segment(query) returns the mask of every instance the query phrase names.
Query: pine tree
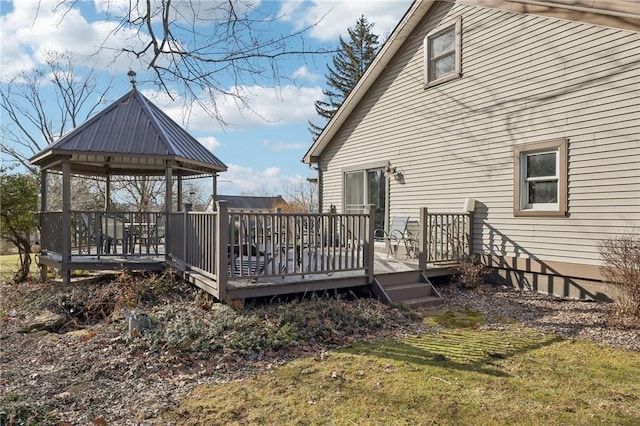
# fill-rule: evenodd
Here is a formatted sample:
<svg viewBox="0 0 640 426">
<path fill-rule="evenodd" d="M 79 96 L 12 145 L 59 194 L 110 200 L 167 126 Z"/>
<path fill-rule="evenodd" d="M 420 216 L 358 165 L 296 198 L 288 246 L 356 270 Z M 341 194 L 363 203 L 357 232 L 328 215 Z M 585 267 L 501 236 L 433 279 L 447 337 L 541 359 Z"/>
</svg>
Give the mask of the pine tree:
<svg viewBox="0 0 640 426">
<path fill-rule="evenodd" d="M 326 120 L 325 124 L 330 120 L 354 87 L 378 52 L 378 36 L 372 32 L 373 23 L 369 23 L 365 17 L 361 15 L 354 27 L 348 28 L 349 42 L 344 41 L 340 36 L 338 49 L 333 58 L 333 67 L 328 64 L 327 84 L 330 88 L 322 90 L 326 100 L 318 100 L 314 102 L 317 113 Z M 315 140 L 324 128 L 309 121 L 309 129 Z"/>
</svg>

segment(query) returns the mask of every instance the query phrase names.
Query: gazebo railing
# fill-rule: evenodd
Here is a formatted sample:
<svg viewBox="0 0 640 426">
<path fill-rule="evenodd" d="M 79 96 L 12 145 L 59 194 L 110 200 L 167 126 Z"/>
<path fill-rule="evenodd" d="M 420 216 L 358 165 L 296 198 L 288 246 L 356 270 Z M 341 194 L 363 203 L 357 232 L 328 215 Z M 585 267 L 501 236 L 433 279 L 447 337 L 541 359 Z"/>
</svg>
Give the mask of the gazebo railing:
<svg viewBox="0 0 640 426">
<path fill-rule="evenodd" d="M 96 256 L 100 257 L 121 256 L 164 255 L 165 238 L 165 214 L 157 212 L 78 211 L 70 211 L 70 256 Z M 62 230 L 62 212 L 43 212 L 37 214 L 40 229 L 42 250 L 46 252 L 63 253 L 64 236 Z"/>
<path fill-rule="evenodd" d="M 40 234 L 40 241 L 41 250 L 45 252 L 62 253 L 63 240 L 62 235 L 62 212 L 43 212 L 39 213 L 36 213 L 36 221 L 38 225 Z"/>
</svg>

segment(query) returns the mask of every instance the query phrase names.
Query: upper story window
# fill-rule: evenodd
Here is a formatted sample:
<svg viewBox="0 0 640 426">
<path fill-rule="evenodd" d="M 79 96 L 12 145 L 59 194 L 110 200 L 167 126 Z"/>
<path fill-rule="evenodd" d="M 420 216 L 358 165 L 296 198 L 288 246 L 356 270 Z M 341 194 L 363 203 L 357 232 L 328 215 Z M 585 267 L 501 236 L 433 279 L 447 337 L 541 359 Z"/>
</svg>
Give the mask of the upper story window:
<svg viewBox="0 0 640 426">
<path fill-rule="evenodd" d="M 566 214 L 567 208 L 567 143 L 566 138 L 552 141 L 516 146 L 514 159 L 515 179 L 514 216 L 562 216 Z"/>
<path fill-rule="evenodd" d="M 425 88 L 454 79 L 459 78 L 461 74 L 461 19 L 460 17 L 453 23 L 448 23 L 433 30 L 427 35 L 424 41 L 424 55 L 425 59 L 424 68 L 424 72 Z"/>
</svg>

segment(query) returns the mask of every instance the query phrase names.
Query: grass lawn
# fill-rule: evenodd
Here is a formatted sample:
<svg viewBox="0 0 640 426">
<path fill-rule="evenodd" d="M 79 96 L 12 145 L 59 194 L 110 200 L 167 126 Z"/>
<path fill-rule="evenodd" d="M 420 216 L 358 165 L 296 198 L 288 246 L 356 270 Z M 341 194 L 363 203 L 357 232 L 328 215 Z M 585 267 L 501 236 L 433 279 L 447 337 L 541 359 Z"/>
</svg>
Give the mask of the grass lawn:
<svg viewBox="0 0 640 426">
<path fill-rule="evenodd" d="M 12 279 L 19 267 L 19 254 L 10 254 L 8 255 L 0 255 L 0 279 Z M 35 265 L 33 266 L 37 269 Z"/>
<path fill-rule="evenodd" d="M 180 424 L 395 425 L 449 424 L 454 425 L 566 425 L 610 424 L 623 425 L 640 425 L 640 353 L 598 346 L 589 342 L 563 340 L 529 331 L 494 331 L 456 326 L 398 341 L 384 341 L 373 344 L 360 344 L 319 357 L 301 359 L 287 365 L 269 370 L 260 376 L 229 383 L 197 388 L 170 418 Z"/>
</svg>

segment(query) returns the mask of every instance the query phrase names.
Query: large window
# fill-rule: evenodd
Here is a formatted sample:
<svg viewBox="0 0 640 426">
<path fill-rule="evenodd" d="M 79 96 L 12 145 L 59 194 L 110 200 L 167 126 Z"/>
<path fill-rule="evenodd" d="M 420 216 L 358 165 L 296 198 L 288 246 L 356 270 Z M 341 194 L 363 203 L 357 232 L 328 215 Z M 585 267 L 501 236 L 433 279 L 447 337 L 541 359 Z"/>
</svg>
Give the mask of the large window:
<svg viewBox="0 0 640 426">
<path fill-rule="evenodd" d="M 424 54 L 425 58 L 424 69 L 424 73 L 425 87 L 427 87 L 445 82 L 460 77 L 461 73 L 461 17 L 454 22 L 441 26 L 430 32 L 426 37 L 424 41 Z"/>
<path fill-rule="evenodd" d="M 552 141 L 530 144 L 520 145 L 515 148 L 514 168 L 515 172 L 514 179 L 515 186 L 514 209 L 514 216 L 552 216 L 565 215 L 567 211 L 567 143 L 566 138 Z"/>
<path fill-rule="evenodd" d="M 375 220 L 374 229 L 384 228 L 384 221 L 386 214 L 386 181 L 383 168 L 378 169 L 361 170 L 345 172 L 344 177 L 345 188 L 344 189 L 344 201 L 346 213 L 364 213 L 365 207 L 371 204 L 375 205 Z"/>
</svg>

